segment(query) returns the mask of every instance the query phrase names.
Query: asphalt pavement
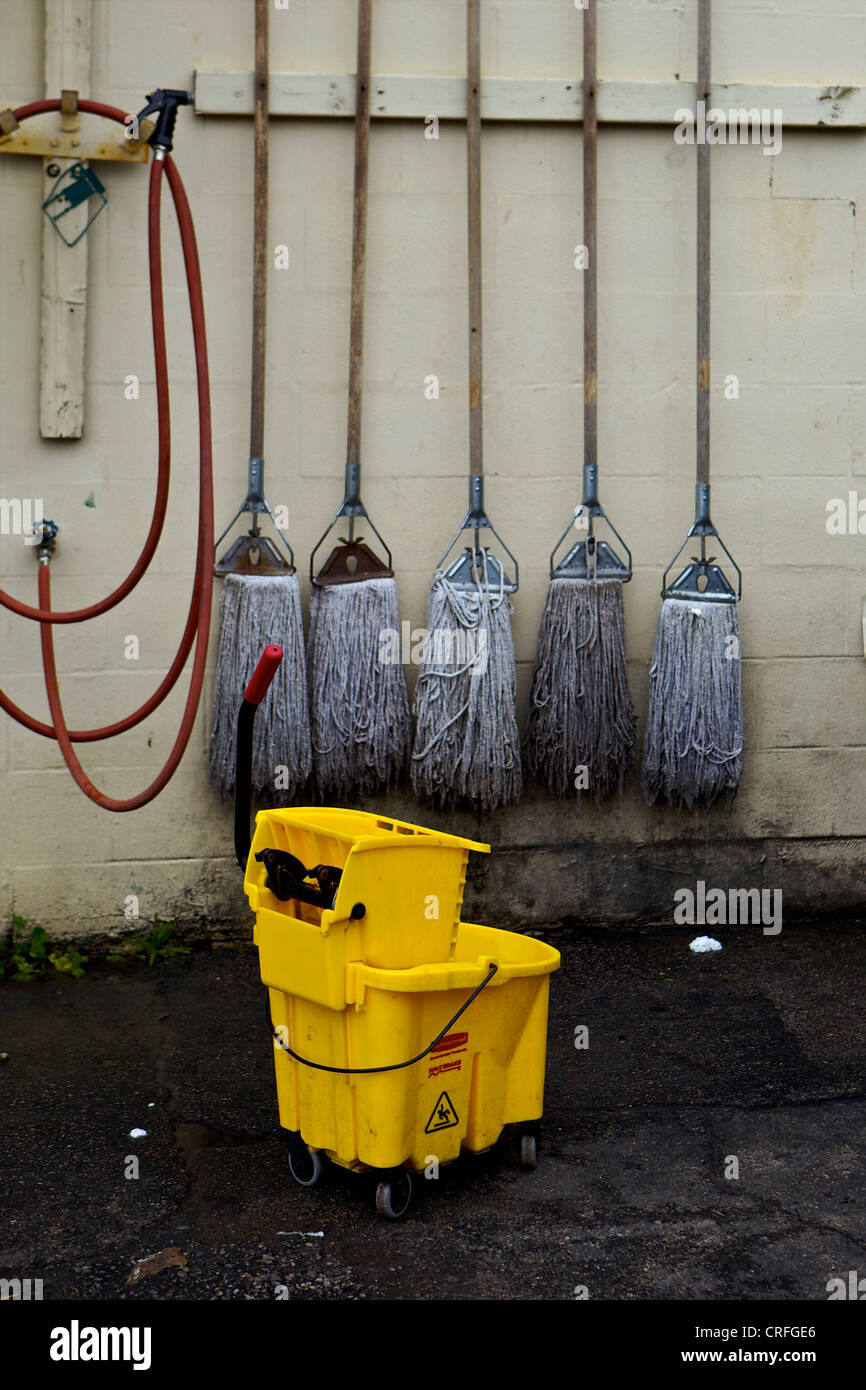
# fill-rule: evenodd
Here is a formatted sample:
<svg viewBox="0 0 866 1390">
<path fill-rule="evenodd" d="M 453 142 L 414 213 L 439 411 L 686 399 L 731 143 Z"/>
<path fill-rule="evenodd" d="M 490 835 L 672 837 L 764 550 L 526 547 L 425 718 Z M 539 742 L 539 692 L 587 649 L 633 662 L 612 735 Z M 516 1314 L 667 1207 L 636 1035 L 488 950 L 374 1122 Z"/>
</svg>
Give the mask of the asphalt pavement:
<svg viewBox="0 0 866 1390">
<path fill-rule="evenodd" d="M 546 1105 L 538 1169 L 527 1174 L 518 1166 L 518 1135 L 507 1130 L 494 1150 L 441 1169 L 437 1180 L 417 1179 L 415 1203 L 399 1223 L 376 1217 L 369 1179 L 333 1168 L 313 1190 L 292 1181 L 278 1127 L 272 1056 L 254 947 L 204 949 L 156 964 L 89 962 L 84 978 L 0 984 L 0 1193 L 0 1278 L 42 1278 L 44 1299 L 431 1299 L 826 1300 L 828 1280 L 866 1270 L 865 929 L 823 923 L 765 936 L 759 928 L 718 931 L 722 952 L 694 954 L 688 941 L 705 930 L 586 933 L 570 927 L 544 934 L 562 953 L 562 969 L 552 978 Z"/>
</svg>

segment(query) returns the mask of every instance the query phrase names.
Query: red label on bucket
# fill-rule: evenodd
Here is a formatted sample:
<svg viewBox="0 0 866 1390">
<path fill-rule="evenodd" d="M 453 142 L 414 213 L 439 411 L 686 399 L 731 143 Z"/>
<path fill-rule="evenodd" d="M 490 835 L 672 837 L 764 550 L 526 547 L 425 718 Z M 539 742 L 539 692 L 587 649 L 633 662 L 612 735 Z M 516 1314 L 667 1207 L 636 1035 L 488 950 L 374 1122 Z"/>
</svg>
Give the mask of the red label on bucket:
<svg viewBox="0 0 866 1390">
<path fill-rule="evenodd" d="M 447 1035 L 438 1042 L 432 1050 L 432 1054 L 435 1055 L 460 1050 L 464 1050 L 468 1041 L 468 1032 L 462 1032 Z"/>
<path fill-rule="evenodd" d="M 433 1077 L 449 1071 L 460 1071 L 462 1068 L 462 1058 L 458 1058 L 436 1065 L 431 1066 L 428 1070 L 428 1077 Z"/>
</svg>

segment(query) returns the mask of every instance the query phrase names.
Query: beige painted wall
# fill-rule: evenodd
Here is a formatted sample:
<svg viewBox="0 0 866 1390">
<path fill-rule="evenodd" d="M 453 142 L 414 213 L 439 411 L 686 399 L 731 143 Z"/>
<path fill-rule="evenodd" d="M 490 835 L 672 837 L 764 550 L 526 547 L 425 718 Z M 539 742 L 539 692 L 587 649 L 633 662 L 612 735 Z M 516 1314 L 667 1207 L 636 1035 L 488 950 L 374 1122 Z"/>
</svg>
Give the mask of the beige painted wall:
<svg viewBox="0 0 866 1390">
<path fill-rule="evenodd" d="M 618 806 L 580 810 L 535 797 L 480 824 L 467 815 L 449 823 L 496 846 L 469 903 L 492 920 L 671 916 L 673 887 L 702 876 L 727 884 L 785 887 L 787 911 L 853 910 L 866 854 L 866 686 L 861 631 L 865 537 L 827 535 L 826 502 L 856 489 L 866 499 L 866 231 L 866 132 L 790 129 L 776 159 L 751 146 L 714 151 L 713 515 L 744 571 L 746 766 L 735 810 L 697 817 L 644 808 L 636 781 Z M 38 431 L 40 161 L 0 158 L 0 493 L 40 497 L 64 530 L 52 577 L 57 606 L 91 603 L 125 575 L 146 534 L 155 478 L 155 427 L 144 221 L 146 176 L 142 167 L 100 166 L 110 202 L 90 234 L 86 433 L 82 442 L 41 442 Z M 422 624 L 433 566 L 466 508 L 465 149 L 462 126 L 443 123 L 438 141 L 426 140 L 420 121 L 375 124 L 371 166 L 364 434 L 365 501 L 394 550 L 404 618 Z M 514 623 L 523 711 L 552 545 L 577 499 L 581 444 L 580 280 L 571 258 L 580 236 L 580 146 L 577 128 L 501 125 L 484 128 L 486 503 L 522 566 Z M 691 521 L 693 466 L 693 150 L 676 147 L 670 128 L 602 128 L 600 162 L 600 455 L 605 503 L 634 552 L 636 571 L 626 597 L 631 678 L 643 719 L 661 572 Z M 142 915 L 245 921 L 228 816 L 206 786 L 209 688 L 186 759 L 167 791 L 145 811 L 116 817 L 92 807 L 72 784 L 55 746 L 0 718 L 0 922 L 15 910 L 61 934 L 120 927 L 125 895 L 140 892 Z M 270 279 L 267 493 L 291 509 L 291 535 L 301 562 L 342 496 L 353 138 L 348 121 L 273 121 L 271 241 L 290 246 L 291 268 Z M 69 723 L 115 719 L 150 695 L 171 659 L 182 628 L 194 562 L 196 461 L 194 384 L 182 268 L 168 212 L 166 290 L 176 458 L 168 523 L 152 572 L 129 601 L 92 624 L 56 633 Z M 180 113 L 175 153 L 196 217 L 206 291 L 212 383 L 218 530 L 244 496 L 247 457 L 251 234 L 251 121 Z M 252 6 L 243 0 L 93 0 L 92 96 L 136 111 L 152 86 L 189 86 L 193 70 L 252 67 Z M 714 73 L 718 81 L 866 83 L 866 15 L 860 0 L 716 0 Z M 620 0 L 600 6 L 601 77 L 669 80 L 694 74 L 695 1 Z M 580 76 L 580 14 L 568 0 L 486 0 L 483 70 L 490 75 Z M 463 0 L 376 0 L 374 71 L 460 74 L 464 65 Z M 351 71 L 354 64 L 354 0 L 297 0 L 271 16 L 274 70 Z M 91 777 L 113 795 L 144 787 L 162 763 L 181 715 L 183 687 L 158 714 L 125 737 L 82 754 Z M 0 99 L 11 106 L 42 96 L 42 5 L 35 0 L 0 0 Z M 36 715 L 47 719 L 36 628 L 1 613 L 2 688 Z M 35 560 L 18 538 L 0 537 L 0 575 L 14 595 L 35 602 Z M 411 819 L 438 821 L 404 796 L 388 804 Z M 725 401 L 720 384 L 730 372 L 740 377 L 740 400 Z M 140 637 L 141 661 L 124 660 L 126 635 Z M 141 399 L 126 401 L 122 381 L 140 375 Z M 441 377 L 439 401 L 424 399 L 427 374 Z"/>
</svg>

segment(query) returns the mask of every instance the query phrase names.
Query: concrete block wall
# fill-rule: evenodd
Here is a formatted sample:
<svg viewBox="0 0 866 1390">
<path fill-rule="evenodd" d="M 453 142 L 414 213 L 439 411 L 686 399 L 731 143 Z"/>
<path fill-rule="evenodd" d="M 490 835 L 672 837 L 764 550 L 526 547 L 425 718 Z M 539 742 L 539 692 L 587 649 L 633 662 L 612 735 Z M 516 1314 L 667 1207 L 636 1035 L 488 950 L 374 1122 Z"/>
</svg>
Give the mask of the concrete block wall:
<svg viewBox="0 0 866 1390">
<path fill-rule="evenodd" d="M 672 920 L 674 889 L 702 878 L 719 886 L 782 887 L 788 915 L 859 911 L 866 846 L 866 683 L 861 626 L 865 537 L 827 534 L 827 501 L 866 491 L 866 130 L 788 129 L 776 158 L 756 146 L 716 147 L 713 154 L 713 515 L 744 571 L 745 772 L 735 807 L 697 816 L 644 807 L 636 778 L 620 801 L 597 809 L 529 794 L 520 805 L 486 819 L 436 816 L 403 794 L 385 799 L 384 810 L 490 841 L 496 853 L 473 871 L 466 911 L 495 922 Z M 40 161 L 0 157 L 0 494 L 41 497 L 64 531 L 52 578 L 56 605 L 92 603 L 126 574 L 146 535 L 155 481 L 155 410 L 145 243 L 144 168 L 102 165 L 110 203 L 90 232 L 86 428 L 79 443 L 39 439 Z M 365 502 L 394 550 L 403 617 L 421 626 L 434 565 L 466 509 L 465 141 L 462 124 L 442 122 L 439 140 L 425 140 L 422 122 L 375 122 L 371 160 L 364 428 Z M 572 251 L 582 238 L 578 128 L 505 124 L 484 127 L 485 453 L 488 509 L 522 565 L 514 621 L 523 714 L 552 547 L 578 498 L 581 451 L 581 286 Z M 605 503 L 635 554 L 635 578 L 626 590 L 629 665 L 643 723 L 661 572 L 691 521 L 694 456 L 694 150 L 674 144 L 672 127 L 602 126 L 600 161 L 600 455 Z M 126 896 L 137 893 L 143 912 L 214 930 L 249 929 L 232 853 L 231 818 L 206 785 L 212 673 L 189 749 L 169 789 L 145 811 L 114 817 L 91 806 L 72 784 L 54 745 L 0 718 L 0 922 L 17 912 L 62 936 L 120 930 Z M 349 121 L 272 120 L 270 241 L 290 247 L 290 269 L 270 273 L 266 486 L 272 504 L 287 504 L 300 565 L 340 501 L 344 458 L 353 137 Z M 129 601 L 90 625 L 55 631 L 65 706 L 71 725 L 112 720 L 141 703 L 161 680 L 182 631 L 194 565 L 197 451 L 193 364 L 182 268 L 171 207 L 165 212 L 165 275 L 175 458 L 168 523 L 151 573 Z M 175 153 L 195 214 L 205 285 L 212 386 L 218 531 L 244 496 L 248 448 L 252 154 L 251 120 L 180 113 Z M 253 7 L 239 0 L 93 0 L 92 95 L 135 112 L 154 85 L 188 87 L 194 69 L 250 69 Z M 866 16 L 858 0 L 836 0 L 826 15 L 810 0 L 715 0 L 713 73 L 718 81 L 865 84 Z M 599 0 L 599 68 L 602 78 L 687 81 L 695 71 L 696 0 Z M 487 0 L 483 8 L 483 70 L 488 75 L 580 78 L 582 17 L 570 0 Z M 374 71 L 461 75 L 466 56 L 463 0 L 375 0 Z M 355 0 L 294 0 L 270 17 L 273 70 L 352 72 Z M 160 712 L 120 739 L 82 750 L 96 784 L 119 796 L 146 785 L 163 762 L 182 713 L 185 678 Z M 0 100 L 10 106 L 42 96 L 42 6 L 33 0 L 0 0 Z M 0 610 L 0 684 L 21 705 L 46 720 L 37 630 Z M 18 538 L 0 537 L 2 586 L 34 603 L 35 559 Z M 139 375 L 140 399 L 124 399 L 124 378 Z M 127 635 L 139 637 L 140 660 L 124 659 Z M 439 400 L 424 398 L 427 375 L 440 377 Z M 722 383 L 737 375 L 739 399 L 726 400 Z"/>
</svg>

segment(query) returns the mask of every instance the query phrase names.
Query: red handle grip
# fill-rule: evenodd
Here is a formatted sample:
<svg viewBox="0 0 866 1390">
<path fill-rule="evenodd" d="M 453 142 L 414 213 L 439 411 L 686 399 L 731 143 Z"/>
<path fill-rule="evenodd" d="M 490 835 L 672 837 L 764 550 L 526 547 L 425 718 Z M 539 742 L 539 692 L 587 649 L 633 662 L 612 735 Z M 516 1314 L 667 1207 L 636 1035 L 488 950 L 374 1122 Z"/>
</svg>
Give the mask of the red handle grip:
<svg viewBox="0 0 866 1390">
<path fill-rule="evenodd" d="M 248 703 L 258 706 L 265 697 L 278 668 L 283 658 L 283 649 L 277 645 L 271 644 L 266 647 L 246 688 L 244 698 Z"/>
</svg>

